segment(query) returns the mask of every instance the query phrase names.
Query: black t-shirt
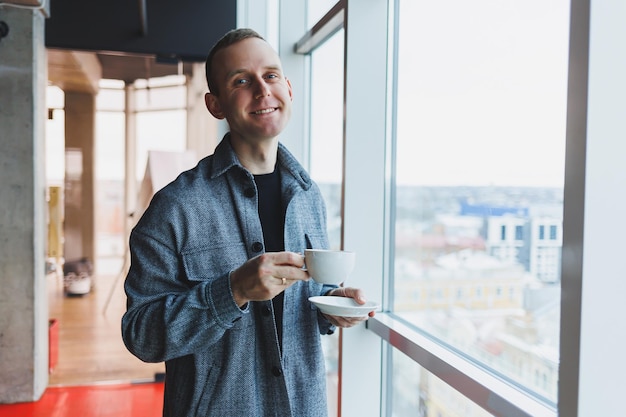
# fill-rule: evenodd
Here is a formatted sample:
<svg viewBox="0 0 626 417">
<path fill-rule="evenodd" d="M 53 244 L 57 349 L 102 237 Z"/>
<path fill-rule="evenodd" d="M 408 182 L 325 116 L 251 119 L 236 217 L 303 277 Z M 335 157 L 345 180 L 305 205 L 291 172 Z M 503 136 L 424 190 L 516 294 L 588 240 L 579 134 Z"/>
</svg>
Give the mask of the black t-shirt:
<svg viewBox="0 0 626 417">
<path fill-rule="evenodd" d="M 273 173 L 254 176 L 258 191 L 258 197 L 259 201 L 258 210 L 264 238 L 266 252 L 278 252 L 284 250 L 284 231 L 285 209 L 282 201 L 280 177 L 279 171 L 276 168 Z M 282 347 L 282 329 L 283 307 L 284 293 L 282 292 L 272 300 L 274 309 L 274 318 L 276 323 L 279 341 Z"/>
</svg>

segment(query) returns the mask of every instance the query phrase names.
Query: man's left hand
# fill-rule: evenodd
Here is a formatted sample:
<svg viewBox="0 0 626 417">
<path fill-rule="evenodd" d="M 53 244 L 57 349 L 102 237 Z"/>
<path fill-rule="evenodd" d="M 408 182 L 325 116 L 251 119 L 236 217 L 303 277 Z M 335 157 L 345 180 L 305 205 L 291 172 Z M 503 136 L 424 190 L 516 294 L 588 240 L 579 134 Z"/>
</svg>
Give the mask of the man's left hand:
<svg viewBox="0 0 626 417">
<path fill-rule="evenodd" d="M 369 317 L 374 317 L 376 311 L 370 311 L 367 317 L 349 317 L 335 316 L 327 314 L 323 314 L 332 324 L 338 327 L 347 328 L 354 326 L 364 321 Z M 330 291 L 325 295 L 330 296 L 336 296 L 352 298 L 359 304 L 366 304 L 366 299 L 364 293 L 361 289 L 349 287 L 340 287 Z"/>
</svg>

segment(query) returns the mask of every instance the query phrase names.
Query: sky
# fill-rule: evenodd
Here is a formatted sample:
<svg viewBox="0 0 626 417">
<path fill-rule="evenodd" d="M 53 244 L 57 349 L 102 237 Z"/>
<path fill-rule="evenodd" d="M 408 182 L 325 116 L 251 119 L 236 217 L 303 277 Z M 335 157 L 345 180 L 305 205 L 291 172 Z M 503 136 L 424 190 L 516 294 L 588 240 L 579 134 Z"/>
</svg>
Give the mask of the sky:
<svg viewBox="0 0 626 417">
<path fill-rule="evenodd" d="M 403 0 L 400 5 L 400 30 L 398 118 L 398 182 L 437 185 L 503 185 L 562 186 L 564 167 L 569 8 L 566 0 L 481 0 L 477 1 L 449 0 L 430 2 Z"/>
</svg>

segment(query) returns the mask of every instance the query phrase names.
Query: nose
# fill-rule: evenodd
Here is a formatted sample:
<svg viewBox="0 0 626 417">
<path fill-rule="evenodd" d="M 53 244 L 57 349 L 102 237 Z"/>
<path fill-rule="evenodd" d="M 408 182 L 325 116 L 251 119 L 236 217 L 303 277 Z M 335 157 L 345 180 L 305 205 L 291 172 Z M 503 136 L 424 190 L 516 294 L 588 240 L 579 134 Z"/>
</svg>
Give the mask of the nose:
<svg viewBox="0 0 626 417">
<path fill-rule="evenodd" d="M 266 97 L 270 95 L 270 91 L 264 79 L 261 78 L 256 81 L 255 99 L 260 99 L 258 98 Z"/>
</svg>

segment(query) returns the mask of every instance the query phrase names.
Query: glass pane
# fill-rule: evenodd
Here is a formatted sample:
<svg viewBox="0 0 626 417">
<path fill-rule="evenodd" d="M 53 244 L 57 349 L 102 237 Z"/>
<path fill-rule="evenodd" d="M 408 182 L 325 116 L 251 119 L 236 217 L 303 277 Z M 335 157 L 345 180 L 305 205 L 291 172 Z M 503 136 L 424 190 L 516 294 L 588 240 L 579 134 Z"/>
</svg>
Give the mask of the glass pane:
<svg viewBox="0 0 626 417">
<path fill-rule="evenodd" d="M 46 105 L 48 109 L 48 118 L 46 122 L 45 139 L 46 182 L 48 186 L 52 185 L 59 186 L 63 185 L 65 173 L 65 125 L 64 102 L 64 91 L 55 86 L 48 86 L 46 90 Z"/>
<path fill-rule="evenodd" d="M 125 92 L 123 84 L 122 85 L 103 87 L 101 82 L 101 87 L 96 97 L 96 106 L 99 111 L 112 111 L 123 112 L 125 107 Z"/>
<path fill-rule="evenodd" d="M 98 106 L 96 116 L 95 172 L 97 185 L 95 189 L 96 195 L 95 215 L 98 220 L 96 224 L 96 249 L 98 274 L 109 276 L 115 276 L 122 271 L 124 253 L 126 246 L 124 231 L 125 217 L 124 198 L 125 151 L 125 117 L 123 111 L 106 111 Z M 120 108 L 124 108 L 124 90 L 119 90 L 120 95 L 114 94 L 121 102 Z M 97 99 L 97 104 L 103 103 L 100 99 L 102 94 L 107 94 L 113 90 L 100 89 Z"/>
<path fill-rule="evenodd" d="M 137 111 L 141 112 L 144 111 L 165 110 L 174 109 L 184 109 L 186 106 L 186 86 L 169 86 L 167 87 L 157 87 L 137 89 L 135 94 L 136 100 Z"/>
<path fill-rule="evenodd" d="M 184 151 L 186 148 L 186 112 L 183 108 L 182 110 L 143 112 L 137 114 L 137 180 L 141 181 L 145 174 L 148 152 L 152 150 L 165 151 Z"/>
<path fill-rule="evenodd" d="M 326 202 L 328 217 L 328 229 L 330 246 L 336 249 L 341 248 L 342 207 L 343 157 L 343 49 L 343 31 L 340 31 L 314 51 L 311 57 L 311 117 L 310 174 L 319 186 Z M 338 332 L 332 336 L 322 337 L 326 357 L 329 410 L 329 416 L 337 416 L 338 380 Z"/>
<path fill-rule="evenodd" d="M 155 87 L 161 87 L 184 86 L 186 83 L 186 76 L 182 75 L 169 75 L 167 76 L 158 77 L 147 79 L 137 79 L 133 84 L 136 89 L 143 89 Z"/>
<path fill-rule="evenodd" d="M 95 134 L 96 140 L 96 150 L 95 154 L 96 168 L 96 181 L 102 181 L 114 180 L 123 183 L 125 172 L 125 116 L 123 112 L 118 112 L 102 111 L 98 107 L 96 117 L 96 130 Z"/>
<path fill-rule="evenodd" d="M 328 218 L 329 236 L 331 247 L 337 249 L 341 247 L 341 186 L 343 178 L 343 65 L 343 47 L 344 33 L 341 29 L 332 37 L 313 52 L 311 76 L 312 81 L 311 92 L 311 121 L 310 172 L 312 177 L 319 185 L 325 198 L 328 212 Z"/>
<path fill-rule="evenodd" d="M 337 0 L 308 0 L 307 7 L 308 11 L 307 16 L 308 28 L 310 29 L 339 1 Z"/>
<path fill-rule="evenodd" d="M 96 119 L 96 178 L 97 182 L 96 195 L 96 215 L 98 219 L 96 232 L 98 264 L 99 273 L 116 275 L 121 270 L 125 246 L 124 227 L 125 216 L 124 210 L 125 142 L 125 92 L 123 83 L 103 83 L 96 99 L 97 110 Z M 136 91 L 138 110 L 136 123 L 137 151 L 137 170 L 136 175 L 138 183 L 143 179 L 148 150 L 167 150 L 180 151 L 185 149 L 186 139 L 185 86 L 178 85 L 164 88 L 162 79 L 154 79 L 149 82 L 153 89 Z M 163 108 L 177 110 L 145 111 L 145 109 L 160 109 Z M 167 79 L 170 84 L 178 80 L 171 77 Z"/>
<path fill-rule="evenodd" d="M 394 312 L 459 352 L 550 402 L 556 403 L 559 344 L 560 262 L 561 256 L 569 6 L 567 0 L 544 1 L 503 0 L 495 3 L 488 0 L 435 2 L 419 0 L 400 0 L 397 113 L 397 162 L 395 168 L 397 187 L 395 197 Z"/>
<path fill-rule="evenodd" d="M 405 355 L 394 349 L 392 354 L 393 370 L 393 378 L 391 382 L 393 386 L 391 406 L 392 410 L 389 414 L 394 417 L 461 417 L 488 417 L 493 416 L 468 399 Z"/>
</svg>

